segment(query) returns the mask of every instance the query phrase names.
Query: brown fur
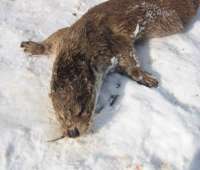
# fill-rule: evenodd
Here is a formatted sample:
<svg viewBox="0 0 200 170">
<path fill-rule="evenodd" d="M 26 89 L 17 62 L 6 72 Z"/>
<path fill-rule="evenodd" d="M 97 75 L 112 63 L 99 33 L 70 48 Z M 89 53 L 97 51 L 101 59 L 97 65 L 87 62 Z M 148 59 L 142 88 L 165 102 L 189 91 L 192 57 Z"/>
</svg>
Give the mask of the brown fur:
<svg viewBox="0 0 200 170">
<path fill-rule="evenodd" d="M 71 137 L 76 137 L 86 132 L 88 128 L 95 106 L 95 101 L 98 81 L 101 81 L 111 65 L 120 72 L 128 76 L 139 83 L 151 87 L 156 87 L 158 84 L 157 80 L 141 69 L 137 59 L 136 53 L 132 43 L 139 39 L 145 39 L 170 35 L 182 31 L 186 25 L 196 13 L 200 3 L 199 0 L 114 0 L 110 0 L 91 9 L 70 27 L 59 30 L 44 41 L 40 43 L 32 42 L 24 42 L 20 45 L 24 48 L 25 52 L 29 52 L 34 55 L 43 54 L 52 54 L 56 56 L 52 75 L 51 88 L 51 94 L 53 105 L 55 109 L 57 117 L 61 124 L 65 135 Z"/>
</svg>

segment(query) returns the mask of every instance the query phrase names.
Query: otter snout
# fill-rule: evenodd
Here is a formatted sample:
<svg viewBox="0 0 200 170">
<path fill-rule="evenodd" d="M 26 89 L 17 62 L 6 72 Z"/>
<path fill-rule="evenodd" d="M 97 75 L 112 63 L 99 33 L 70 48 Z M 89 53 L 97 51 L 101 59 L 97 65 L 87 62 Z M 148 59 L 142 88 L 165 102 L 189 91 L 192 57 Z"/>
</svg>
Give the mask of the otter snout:
<svg viewBox="0 0 200 170">
<path fill-rule="evenodd" d="M 80 133 L 78 129 L 76 128 L 72 129 L 71 129 L 67 131 L 67 136 L 71 138 L 75 138 L 80 136 Z"/>
</svg>

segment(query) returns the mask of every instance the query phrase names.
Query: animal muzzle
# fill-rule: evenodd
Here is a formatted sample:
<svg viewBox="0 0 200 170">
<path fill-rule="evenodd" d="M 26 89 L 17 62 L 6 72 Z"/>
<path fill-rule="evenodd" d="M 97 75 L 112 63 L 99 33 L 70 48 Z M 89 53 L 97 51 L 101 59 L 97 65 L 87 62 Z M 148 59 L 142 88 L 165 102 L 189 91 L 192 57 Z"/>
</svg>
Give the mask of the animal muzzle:
<svg viewBox="0 0 200 170">
<path fill-rule="evenodd" d="M 76 128 L 72 129 L 71 129 L 67 131 L 67 136 L 71 138 L 75 138 L 80 136 L 80 133 L 78 129 Z"/>
</svg>

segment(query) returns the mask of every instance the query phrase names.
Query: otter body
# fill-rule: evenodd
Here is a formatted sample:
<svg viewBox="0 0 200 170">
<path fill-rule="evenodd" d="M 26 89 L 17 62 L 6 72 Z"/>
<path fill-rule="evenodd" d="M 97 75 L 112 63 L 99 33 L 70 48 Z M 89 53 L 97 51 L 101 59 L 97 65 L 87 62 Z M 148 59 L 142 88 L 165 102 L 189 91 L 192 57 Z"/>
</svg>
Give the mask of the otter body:
<svg viewBox="0 0 200 170">
<path fill-rule="evenodd" d="M 194 17 L 197 12 L 200 2 L 199 0 L 114 0 L 110 0 L 92 8 L 76 22 L 70 27 L 64 28 L 58 31 L 42 42 L 39 43 L 30 41 L 21 44 L 25 51 L 35 55 L 44 54 L 56 56 L 52 74 L 51 87 L 51 94 L 52 102 L 56 112 L 57 117 L 61 124 L 65 136 L 76 137 L 85 133 L 89 126 L 92 115 L 95 109 L 95 105 L 98 91 L 100 87 L 100 83 L 109 69 L 114 67 L 116 71 L 126 75 L 140 84 L 150 87 L 157 87 L 158 81 L 148 73 L 142 70 L 138 61 L 135 49 L 133 43 L 138 40 L 143 40 L 151 38 L 167 36 L 184 30 L 185 25 Z"/>
</svg>

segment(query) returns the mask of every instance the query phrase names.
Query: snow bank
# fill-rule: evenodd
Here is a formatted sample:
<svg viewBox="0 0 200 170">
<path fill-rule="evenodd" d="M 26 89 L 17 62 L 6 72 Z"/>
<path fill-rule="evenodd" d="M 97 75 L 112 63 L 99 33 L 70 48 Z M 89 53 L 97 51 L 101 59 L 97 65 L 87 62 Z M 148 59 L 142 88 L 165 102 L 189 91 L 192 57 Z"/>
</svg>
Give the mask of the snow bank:
<svg viewBox="0 0 200 170">
<path fill-rule="evenodd" d="M 36 0 L 32 1 L 26 0 L 0 0 L 0 7 L 0 131 L 0 170 L 7 170 L 96 170 L 200 170 L 200 164 L 200 91 L 200 13 L 184 34 L 179 34 L 165 38 L 152 40 L 138 46 L 138 52 L 141 57 L 142 66 L 148 71 L 156 75 L 160 82 L 159 88 L 151 89 L 141 86 L 125 77 L 115 73 L 108 76 L 103 86 L 98 105 L 99 114 L 97 114 L 94 124 L 94 133 L 76 140 L 69 139 L 62 140 L 55 143 L 47 143 L 46 141 L 60 135 L 58 131 L 59 126 L 57 122 L 48 96 L 52 65 L 53 61 L 47 57 L 31 58 L 24 54 L 19 47 L 21 41 L 26 39 L 41 40 L 59 28 L 69 25 L 79 18 L 88 8 L 102 0 Z"/>
</svg>

